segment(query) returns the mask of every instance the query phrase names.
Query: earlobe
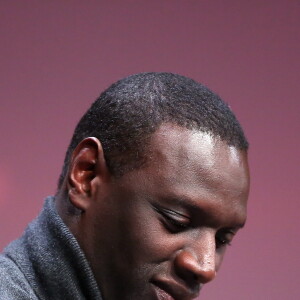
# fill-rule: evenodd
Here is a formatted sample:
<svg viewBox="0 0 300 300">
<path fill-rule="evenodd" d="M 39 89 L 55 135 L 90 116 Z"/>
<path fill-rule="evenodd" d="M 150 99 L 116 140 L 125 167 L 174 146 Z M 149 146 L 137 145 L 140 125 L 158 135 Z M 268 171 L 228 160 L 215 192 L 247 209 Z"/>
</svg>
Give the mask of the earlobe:
<svg viewBox="0 0 300 300">
<path fill-rule="evenodd" d="M 106 168 L 106 166 L 102 146 L 100 142 L 97 138 L 93 137 L 89 137 L 81 141 L 73 152 L 70 164 L 67 180 L 67 184 L 69 199 L 72 204 L 77 208 L 83 211 L 87 209 L 91 202 L 92 197 L 95 192 L 95 188 L 92 183 L 98 175 L 103 173 L 103 168 Z"/>
</svg>

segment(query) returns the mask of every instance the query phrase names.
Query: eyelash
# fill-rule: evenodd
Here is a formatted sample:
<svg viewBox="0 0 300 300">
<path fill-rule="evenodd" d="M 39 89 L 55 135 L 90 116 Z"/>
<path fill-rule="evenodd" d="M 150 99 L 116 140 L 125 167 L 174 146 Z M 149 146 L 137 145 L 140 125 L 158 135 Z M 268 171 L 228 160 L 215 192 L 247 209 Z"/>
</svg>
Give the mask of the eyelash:
<svg viewBox="0 0 300 300">
<path fill-rule="evenodd" d="M 189 225 L 185 223 L 181 222 L 177 220 L 176 220 L 168 215 L 164 213 L 162 213 L 165 218 L 170 224 L 171 222 L 171 225 L 176 227 L 175 230 L 176 228 L 175 232 L 179 232 L 184 230 L 188 228 Z"/>
<path fill-rule="evenodd" d="M 180 217 L 180 214 L 174 211 L 167 209 L 154 207 L 154 209 L 160 213 L 164 218 L 167 222 L 167 224 L 168 230 L 169 230 L 174 233 L 178 233 L 185 230 L 189 227 L 189 224 L 186 222 L 181 222 L 178 220 L 172 217 L 172 215 Z M 188 220 L 187 216 L 186 219 Z"/>
<path fill-rule="evenodd" d="M 232 239 L 230 239 L 226 238 L 227 233 L 228 234 L 232 234 L 230 235 L 234 236 L 234 233 L 231 231 L 226 231 L 228 232 L 217 233 L 216 236 L 216 248 L 219 248 L 223 246 L 231 246 L 231 243 Z"/>
</svg>

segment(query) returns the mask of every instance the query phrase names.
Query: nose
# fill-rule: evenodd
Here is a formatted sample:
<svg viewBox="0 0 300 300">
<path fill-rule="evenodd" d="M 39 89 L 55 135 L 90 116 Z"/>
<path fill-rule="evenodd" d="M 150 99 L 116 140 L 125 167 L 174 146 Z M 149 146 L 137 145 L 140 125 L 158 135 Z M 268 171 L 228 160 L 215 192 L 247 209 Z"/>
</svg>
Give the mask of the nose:
<svg viewBox="0 0 300 300">
<path fill-rule="evenodd" d="M 208 242 L 198 243 L 200 244 L 193 247 L 188 247 L 179 251 L 175 258 L 175 269 L 178 275 L 184 280 L 191 283 L 204 284 L 211 281 L 215 278 L 216 274 L 216 261 L 215 242 Z"/>
</svg>

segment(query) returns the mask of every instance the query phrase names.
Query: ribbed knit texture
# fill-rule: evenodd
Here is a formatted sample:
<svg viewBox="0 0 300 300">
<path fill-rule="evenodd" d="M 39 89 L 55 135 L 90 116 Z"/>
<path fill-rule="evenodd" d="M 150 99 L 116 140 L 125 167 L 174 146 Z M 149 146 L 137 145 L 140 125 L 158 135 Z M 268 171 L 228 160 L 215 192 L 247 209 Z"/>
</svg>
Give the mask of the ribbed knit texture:
<svg viewBox="0 0 300 300">
<path fill-rule="evenodd" d="M 54 300 L 77 300 L 81 299 L 98 300 L 102 299 L 96 282 L 90 267 L 85 257 L 76 240 L 57 213 L 55 207 L 53 197 L 48 197 L 41 213 L 26 229 L 23 236 L 9 245 L 0 256 L 0 300 L 36 299 L 43 300 L 49 299 Z"/>
</svg>

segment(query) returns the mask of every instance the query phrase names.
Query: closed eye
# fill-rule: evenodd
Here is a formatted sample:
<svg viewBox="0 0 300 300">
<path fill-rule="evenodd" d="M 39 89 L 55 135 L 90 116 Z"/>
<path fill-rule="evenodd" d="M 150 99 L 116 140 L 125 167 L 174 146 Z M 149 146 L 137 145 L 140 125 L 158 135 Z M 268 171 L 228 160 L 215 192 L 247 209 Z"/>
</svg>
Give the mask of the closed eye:
<svg viewBox="0 0 300 300">
<path fill-rule="evenodd" d="M 231 230 L 220 230 L 216 235 L 216 248 L 221 248 L 223 246 L 231 245 L 231 243 L 235 234 L 235 232 Z"/>
<path fill-rule="evenodd" d="M 164 224 L 169 231 L 173 233 L 178 233 L 187 229 L 190 225 L 190 218 L 178 212 L 168 209 L 160 207 L 153 206 L 153 207 L 163 218 Z"/>
</svg>

